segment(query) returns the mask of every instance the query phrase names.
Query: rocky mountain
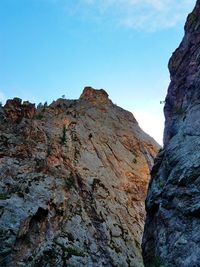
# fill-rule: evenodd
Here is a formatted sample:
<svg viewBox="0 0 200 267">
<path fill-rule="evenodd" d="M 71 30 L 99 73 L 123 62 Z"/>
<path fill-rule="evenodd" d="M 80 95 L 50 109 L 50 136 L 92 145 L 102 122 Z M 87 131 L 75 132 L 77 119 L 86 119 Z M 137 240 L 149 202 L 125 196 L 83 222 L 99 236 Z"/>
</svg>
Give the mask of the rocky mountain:
<svg viewBox="0 0 200 267">
<path fill-rule="evenodd" d="M 87 87 L 83 92 L 79 100 L 73 100 L 59 99 L 51 104 L 40 105 L 36 109 L 34 104 L 15 98 L 6 102 L 5 106 L 0 108 L 0 255 L 0 267 L 14 267 L 18 266 L 31 267 L 92 266 L 97 267 L 106 266 L 143 267 L 140 245 L 144 221 L 144 203 L 149 177 L 149 171 L 159 147 L 157 143 L 140 129 L 137 122 L 131 113 L 120 108 L 113 104 L 104 90 L 97 90 Z"/>
<path fill-rule="evenodd" d="M 151 179 L 146 204 L 147 216 L 143 241 L 143 254 L 145 266 L 150 267 L 160 266 L 167 267 L 196 267 L 200 266 L 200 236 L 199 232 L 200 226 L 200 0 L 198 0 L 192 13 L 188 16 L 185 28 L 185 35 L 179 47 L 174 53 L 169 62 L 169 68 L 171 77 L 171 81 L 165 103 L 164 111 L 166 120 L 165 124 L 164 143 L 164 149 L 158 154 L 151 175 Z"/>
</svg>

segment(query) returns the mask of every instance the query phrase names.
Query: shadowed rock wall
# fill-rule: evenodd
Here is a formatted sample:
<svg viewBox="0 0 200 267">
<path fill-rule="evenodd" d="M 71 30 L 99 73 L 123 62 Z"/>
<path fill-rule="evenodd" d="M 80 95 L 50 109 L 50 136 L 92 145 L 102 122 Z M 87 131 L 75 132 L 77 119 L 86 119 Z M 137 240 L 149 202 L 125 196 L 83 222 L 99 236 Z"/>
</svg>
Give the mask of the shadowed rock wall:
<svg viewBox="0 0 200 267">
<path fill-rule="evenodd" d="M 200 1 L 198 0 L 192 13 L 188 16 L 185 28 L 185 35 L 179 47 L 173 54 L 169 62 L 169 67 L 171 79 L 164 109 L 165 117 L 164 148 L 157 156 L 152 172 L 146 203 L 147 216 L 143 240 L 143 256 L 146 267 L 156 266 L 171 267 L 175 266 L 180 267 L 195 267 L 200 266 L 200 237 L 199 233 L 200 225 Z"/>
</svg>

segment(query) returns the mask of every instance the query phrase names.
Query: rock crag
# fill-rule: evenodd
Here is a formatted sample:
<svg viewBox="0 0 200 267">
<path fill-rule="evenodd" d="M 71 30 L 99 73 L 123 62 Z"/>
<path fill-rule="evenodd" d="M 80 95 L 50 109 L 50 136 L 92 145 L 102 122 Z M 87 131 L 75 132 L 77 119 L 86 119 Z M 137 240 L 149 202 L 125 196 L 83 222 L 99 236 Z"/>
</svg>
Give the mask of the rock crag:
<svg viewBox="0 0 200 267">
<path fill-rule="evenodd" d="M 179 47 L 174 53 L 169 62 L 169 68 L 171 76 L 171 82 L 169 86 L 164 109 L 165 117 L 164 148 L 158 155 L 151 173 L 151 177 L 146 204 L 147 216 L 143 240 L 143 255 L 145 266 L 150 267 L 160 266 L 167 267 L 195 267 L 200 266 L 200 238 L 199 234 L 200 222 L 200 1 L 198 0 L 192 13 L 188 16 L 185 28 L 185 35 Z"/>
<path fill-rule="evenodd" d="M 155 141 L 141 130 L 133 115 L 113 104 L 104 90 L 96 90 L 88 86 L 83 92 L 79 100 L 58 99 L 49 105 L 41 105 L 37 108 L 29 102 L 23 102 L 19 99 L 8 100 L 5 106 L 0 108 L 0 237 L 0 267 L 28 267 L 93 266 L 99 267 L 104 266 L 143 267 L 140 245 L 144 221 L 144 203 L 149 177 L 149 171 L 159 147 Z"/>
</svg>

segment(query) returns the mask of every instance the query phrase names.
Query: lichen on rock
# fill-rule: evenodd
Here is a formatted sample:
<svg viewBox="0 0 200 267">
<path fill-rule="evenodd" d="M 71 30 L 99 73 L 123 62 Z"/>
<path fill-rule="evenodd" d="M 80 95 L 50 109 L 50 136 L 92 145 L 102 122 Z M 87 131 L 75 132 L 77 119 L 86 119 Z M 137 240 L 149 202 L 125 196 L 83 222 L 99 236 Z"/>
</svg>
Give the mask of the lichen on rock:
<svg viewBox="0 0 200 267">
<path fill-rule="evenodd" d="M 140 129 L 133 115 L 113 104 L 105 91 L 86 88 L 79 100 L 72 100 L 60 99 L 45 107 L 41 105 L 33 112 L 25 112 L 29 107 L 33 108 L 33 105 L 16 100 L 8 100 L 3 109 L 0 126 L 0 255 L 0 266 L 5 267 L 23 266 L 28 267 L 51 266 L 55 267 L 66 266 L 120 266 L 143 267 L 140 245 L 144 221 L 144 202 L 149 176 L 149 171 L 159 147 L 157 143 Z"/>
</svg>

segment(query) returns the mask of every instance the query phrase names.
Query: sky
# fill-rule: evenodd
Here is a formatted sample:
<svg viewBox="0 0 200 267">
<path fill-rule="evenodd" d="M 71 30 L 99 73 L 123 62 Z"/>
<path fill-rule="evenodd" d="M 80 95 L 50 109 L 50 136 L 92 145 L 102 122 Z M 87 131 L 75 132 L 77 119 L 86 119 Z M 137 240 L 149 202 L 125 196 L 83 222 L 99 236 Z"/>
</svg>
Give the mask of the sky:
<svg viewBox="0 0 200 267">
<path fill-rule="evenodd" d="M 183 36 L 184 24 L 188 13 L 192 11 L 196 1 L 192 0 L 0 0 L 0 100 L 3 104 L 9 98 L 17 97 L 37 103 L 46 101 L 50 103 L 64 94 L 68 99 L 78 99 L 85 86 L 91 86 L 98 89 L 105 89 L 114 103 L 132 112 L 138 121 L 141 128 L 153 137 L 158 143 L 162 144 L 163 126 L 164 128 L 163 105 L 159 103 L 165 99 L 169 82 L 168 61 L 172 53 L 178 46 Z"/>
</svg>

